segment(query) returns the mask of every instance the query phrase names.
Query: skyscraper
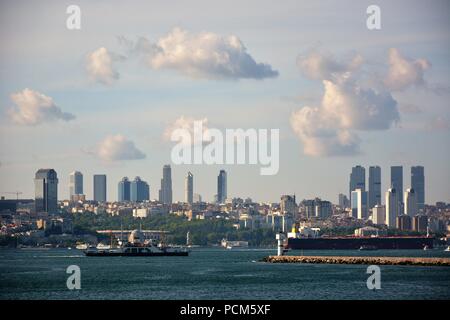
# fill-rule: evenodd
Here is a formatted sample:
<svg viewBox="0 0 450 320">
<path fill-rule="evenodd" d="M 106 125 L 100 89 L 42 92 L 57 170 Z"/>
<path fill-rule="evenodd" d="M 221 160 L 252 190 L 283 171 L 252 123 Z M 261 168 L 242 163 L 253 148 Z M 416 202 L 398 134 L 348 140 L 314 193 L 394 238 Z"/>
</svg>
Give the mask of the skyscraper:
<svg viewBox="0 0 450 320">
<path fill-rule="evenodd" d="M 420 211 L 424 209 L 425 201 L 425 186 L 424 167 L 422 166 L 413 166 L 415 167 L 411 167 L 411 186 L 414 190 L 416 194 L 417 200 L 417 207 Z"/>
<path fill-rule="evenodd" d="M 404 214 L 409 216 L 412 217 L 418 214 L 417 198 L 417 194 L 413 188 L 409 188 L 405 191 L 404 196 Z"/>
<path fill-rule="evenodd" d="M 193 203 L 193 174 L 190 172 L 188 172 L 186 177 L 185 178 L 185 202 L 191 204 Z"/>
<path fill-rule="evenodd" d="M 364 191 L 363 190 L 358 188 L 359 189 L 353 190 L 351 196 L 352 196 L 351 201 L 352 217 L 363 220 L 368 218 L 368 210 L 367 205 L 368 201 L 367 196 L 368 198 L 368 192 Z"/>
<path fill-rule="evenodd" d="M 57 213 L 57 201 L 58 197 L 57 195 L 58 185 L 57 172 L 53 169 L 40 169 L 36 172 L 34 181 L 35 183 L 35 208 L 36 212 L 46 212 L 50 214 L 54 214 Z"/>
<path fill-rule="evenodd" d="M 220 203 L 224 203 L 226 198 L 227 198 L 227 174 L 225 170 L 220 170 L 220 172 L 218 176 L 217 195 L 217 202 Z"/>
<path fill-rule="evenodd" d="M 93 189 L 94 193 L 94 198 L 93 196 L 94 201 L 105 202 L 106 202 L 107 194 L 107 188 L 106 175 L 104 174 L 97 174 L 93 176 L 93 181 L 94 185 Z"/>
<path fill-rule="evenodd" d="M 385 197 L 386 205 L 386 225 L 390 228 L 395 228 L 396 226 L 396 220 L 399 215 L 400 209 L 400 203 L 398 199 L 399 195 L 396 189 L 394 188 L 390 188 L 386 193 Z"/>
<path fill-rule="evenodd" d="M 282 195 L 281 197 L 280 208 L 282 213 L 285 214 L 285 213 L 290 214 L 293 216 L 296 216 L 298 212 L 297 204 L 296 203 L 296 199 L 295 195 Z"/>
<path fill-rule="evenodd" d="M 130 182 L 128 178 L 129 177 L 123 177 L 121 181 L 119 182 L 118 187 L 118 201 L 120 202 L 129 201 L 131 200 L 130 189 Z"/>
<path fill-rule="evenodd" d="M 77 171 L 74 171 L 70 173 L 69 178 L 69 192 L 70 198 L 75 195 L 79 195 L 83 194 L 83 176 L 81 172 Z"/>
<path fill-rule="evenodd" d="M 349 188 L 349 192 L 350 202 L 351 200 L 351 192 L 357 189 L 361 189 L 362 191 L 366 191 L 365 184 L 365 168 L 359 165 L 358 165 L 354 167 L 353 166 L 350 176 Z"/>
<path fill-rule="evenodd" d="M 376 205 L 381 205 L 381 168 L 378 166 L 370 166 L 369 169 L 369 175 L 368 186 L 369 190 L 368 199 L 369 209 L 373 208 Z"/>
<path fill-rule="evenodd" d="M 130 200 L 134 202 L 141 202 L 147 200 L 149 200 L 150 196 L 150 192 L 148 183 L 142 180 L 141 179 L 141 178 L 137 176 L 131 183 L 130 186 Z"/>
<path fill-rule="evenodd" d="M 346 208 L 350 206 L 349 201 L 349 200 L 346 195 L 345 195 L 341 193 L 339 193 L 338 197 L 338 201 L 340 208 Z"/>
<path fill-rule="evenodd" d="M 398 197 L 397 197 L 399 202 L 403 204 L 403 167 L 401 166 L 391 166 L 391 188 L 393 188 L 396 190 Z"/>
<path fill-rule="evenodd" d="M 172 184 L 171 173 L 171 169 L 170 165 L 164 165 L 163 170 L 163 177 L 161 180 L 161 188 L 159 191 L 159 200 L 161 203 L 168 204 L 172 204 Z"/>
</svg>

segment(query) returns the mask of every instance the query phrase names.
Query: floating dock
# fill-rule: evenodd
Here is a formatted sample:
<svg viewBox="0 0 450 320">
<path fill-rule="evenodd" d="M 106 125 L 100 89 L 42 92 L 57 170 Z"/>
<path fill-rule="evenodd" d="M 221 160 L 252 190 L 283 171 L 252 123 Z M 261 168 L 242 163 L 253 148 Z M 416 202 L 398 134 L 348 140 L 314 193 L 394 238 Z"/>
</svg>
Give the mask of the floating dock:
<svg viewBox="0 0 450 320">
<path fill-rule="evenodd" d="M 374 257 L 352 256 L 269 256 L 262 259 L 263 262 L 276 263 L 300 263 L 323 264 L 355 264 L 378 265 L 400 265 L 423 266 L 450 266 L 450 258 L 431 258 L 409 257 Z"/>
</svg>

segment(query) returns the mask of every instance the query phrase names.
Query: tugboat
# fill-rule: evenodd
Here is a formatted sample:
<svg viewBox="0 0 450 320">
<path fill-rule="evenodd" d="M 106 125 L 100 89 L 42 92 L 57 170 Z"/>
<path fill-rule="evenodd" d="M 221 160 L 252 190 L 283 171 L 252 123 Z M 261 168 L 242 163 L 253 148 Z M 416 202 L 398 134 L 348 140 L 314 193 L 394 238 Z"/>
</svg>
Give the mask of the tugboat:
<svg viewBox="0 0 450 320">
<path fill-rule="evenodd" d="M 84 251 L 86 256 L 108 257 L 115 256 L 189 256 L 189 251 L 182 248 L 175 248 L 167 246 L 161 243 L 159 245 L 155 245 L 151 240 L 144 240 L 143 234 L 138 230 L 133 230 L 130 235 L 127 243 L 117 248 L 100 249 L 97 247 L 90 247 Z"/>
</svg>

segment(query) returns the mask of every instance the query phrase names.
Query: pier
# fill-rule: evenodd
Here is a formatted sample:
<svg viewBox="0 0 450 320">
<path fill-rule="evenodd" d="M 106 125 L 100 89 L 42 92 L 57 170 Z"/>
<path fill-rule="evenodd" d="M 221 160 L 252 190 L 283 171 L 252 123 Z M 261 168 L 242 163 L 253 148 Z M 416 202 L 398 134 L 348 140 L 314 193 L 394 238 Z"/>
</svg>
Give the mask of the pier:
<svg viewBox="0 0 450 320">
<path fill-rule="evenodd" d="M 374 257 L 352 256 L 269 256 L 262 259 L 263 262 L 274 263 L 300 263 L 323 264 L 356 264 L 379 265 L 400 265 L 423 266 L 450 266 L 450 258 L 432 258 L 410 257 Z"/>
</svg>

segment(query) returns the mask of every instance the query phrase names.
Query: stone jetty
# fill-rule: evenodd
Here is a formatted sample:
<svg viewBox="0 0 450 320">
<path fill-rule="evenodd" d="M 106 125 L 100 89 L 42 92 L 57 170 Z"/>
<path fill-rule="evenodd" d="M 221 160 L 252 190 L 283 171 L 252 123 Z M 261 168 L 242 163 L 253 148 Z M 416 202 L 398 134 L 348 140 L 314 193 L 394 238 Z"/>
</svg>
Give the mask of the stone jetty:
<svg viewBox="0 0 450 320">
<path fill-rule="evenodd" d="M 262 259 L 263 262 L 276 263 L 301 263 L 324 264 L 359 264 L 382 265 L 403 265 L 426 266 L 450 266 L 450 258 L 430 258 L 408 257 L 378 257 L 356 256 L 269 256 Z"/>
</svg>

